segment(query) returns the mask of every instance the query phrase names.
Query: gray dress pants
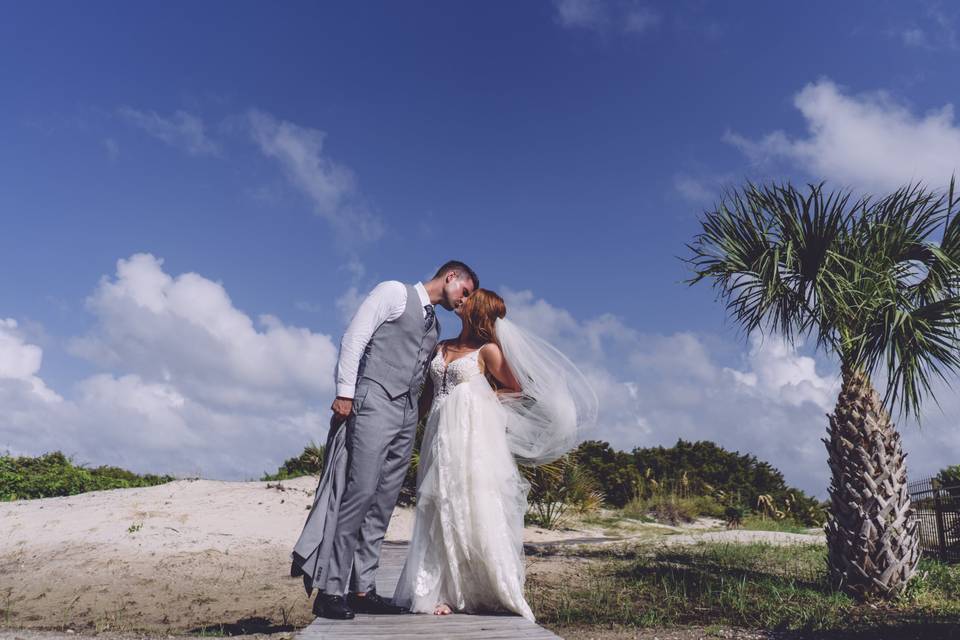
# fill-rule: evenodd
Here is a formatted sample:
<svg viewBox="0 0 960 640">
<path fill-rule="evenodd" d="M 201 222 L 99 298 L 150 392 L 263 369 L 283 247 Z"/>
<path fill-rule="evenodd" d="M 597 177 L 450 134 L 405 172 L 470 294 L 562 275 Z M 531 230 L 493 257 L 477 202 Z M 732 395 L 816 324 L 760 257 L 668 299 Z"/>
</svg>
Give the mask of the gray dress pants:
<svg viewBox="0 0 960 640">
<path fill-rule="evenodd" d="M 348 420 L 346 438 L 348 453 L 346 484 L 340 506 L 328 570 L 323 590 L 327 595 L 343 595 L 348 584 L 350 591 L 365 592 L 375 588 L 375 576 L 379 563 L 381 545 L 406 474 L 414 442 L 418 415 L 417 403 L 411 392 L 392 400 L 380 384 L 361 378 L 354 397 L 354 412 Z"/>
</svg>

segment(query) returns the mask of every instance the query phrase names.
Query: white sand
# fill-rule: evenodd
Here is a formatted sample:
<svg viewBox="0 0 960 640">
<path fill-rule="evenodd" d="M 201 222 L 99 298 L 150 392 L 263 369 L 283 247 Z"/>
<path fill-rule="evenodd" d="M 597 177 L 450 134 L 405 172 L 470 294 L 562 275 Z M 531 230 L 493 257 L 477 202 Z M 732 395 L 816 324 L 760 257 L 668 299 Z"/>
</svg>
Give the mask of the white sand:
<svg viewBox="0 0 960 640">
<path fill-rule="evenodd" d="M 170 550 L 185 552 L 211 550 L 223 552 L 242 547 L 262 545 L 277 545 L 292 549 L 306 518 L 317 482 L 313 476 L 278 482 L 228 482 L 204 480 L 184 480 L 154 487 L 93 492 L 68 497 L 0 503 L 0 555 L 23 549 L 37 552 L 79 544 L 103 546 L 123 553 Z M 529 543 L 601 535 L 600 531 L 589 529 L 553 531 L 528 526 L 525 537 Z M 391 541 L 409 540 L 413 527 L 413 509 L 397 507 L 385 538 Z"/>
<path fill-rule="evenodd" d="M 200 626 L 228 624 L 263 633 L 282 632 L 311 622 L 310 605 L 300 580 L 289 577 L 290 553 L 305 521 L 318 479 L 307 477 L 280 482 L 179 481 L 154 487 L 93 492 L 70 497 L 0 503 L 0 626 L 19 628 L 71 628 L 100 631 L 200 632 Z M 397 508 L 386 536 L 389 541 L 409 540 L 413 524 L 413 509 Z M 594 530 L 550 531 L 530 527 L 525 538 L 535 542 L 599 536 Z"/>
<path fill-rule="evenodd" d="M 303 526 L 317 481 L 313 476 L 278 482 L 179 481 L 156 487 L 95 492 L 70 497 L 0 503 L 0 627 L 77 629 L 116 632 L 136 631 L 201 633 L 203 626 L 227 624 L 262 633 L 284 632 L 311 622 L 310 605 L 300 580 L 289 577 L 290 552 Z M 661 540 L 667 544 L 712 540 L 784 542 L 817 541 L 820 537 L 768 532 L 707 530 L 718 523 L 706 522 L 682 528 L 641 525 L 636 529 L 608 530 L 612 537 Z M 601 528 L 581 527 L 556 532 L 528 526 L 524 541 L 534 543 L 611 540 Z M 413 509 L 397 508 L 386 536 L 389 541 L 407 541 L 412 533 Z"/>
</svg>

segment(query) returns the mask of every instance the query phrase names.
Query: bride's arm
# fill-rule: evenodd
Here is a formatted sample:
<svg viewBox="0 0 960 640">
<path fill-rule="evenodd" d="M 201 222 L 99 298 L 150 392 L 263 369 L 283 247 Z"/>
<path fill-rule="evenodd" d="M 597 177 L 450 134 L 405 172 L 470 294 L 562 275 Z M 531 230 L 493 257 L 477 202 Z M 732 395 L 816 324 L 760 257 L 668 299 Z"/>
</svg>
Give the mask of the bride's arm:
<svg viewBox="0 0 960 640">
<path fill-rule="evenodd" d="M 494 343 L 488 343 L 481 348 L 479 355 L 483 370 L 491 375 L 507 390 L 514 392 L 522 392 L 521 387 L 510 368 L 499 346 Z"/>
</svg>

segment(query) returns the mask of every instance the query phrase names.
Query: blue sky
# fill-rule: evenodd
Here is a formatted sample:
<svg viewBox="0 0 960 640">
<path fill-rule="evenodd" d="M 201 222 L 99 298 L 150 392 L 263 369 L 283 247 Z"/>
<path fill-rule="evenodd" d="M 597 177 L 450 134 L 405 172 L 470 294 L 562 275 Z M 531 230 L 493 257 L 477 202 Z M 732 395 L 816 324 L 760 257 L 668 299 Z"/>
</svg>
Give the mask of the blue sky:
<svg viewBox="0 0 960 640">
<path fill-rule="evenodd" d="M 954 122 L 960 15 L 949 2 L 748 3 L 546 0 L 517 3 L 96 3 L 7 3 L 0 24 L 0 217 L 0 411 L 0 448 L 31 454 L 60 447 L 83 461 L 228 478 L 255 477 L 324 435 L 336 343 L 358 298 L 381 279 L 419 280 L 451 256 L 474 265 L 485 285 L 506 293 L 510 311 L 572 354 L 600 388 L 604 417 L 595 434 L 623 448 L 705 437 L 771 461 L 795 484 L 822 496 L 826 480 L 823 415 L 835 401 L 836 364 L 805 349 L 737 334 L 707 288 L 687 289 L 679 256 L 697 228 L 697 216 L 726 187 L 751 179 L 821 180 L 862 191 L 881 192 L 913 178 L 943 185 L 960 158 L 960 127 Z M 960 437 L 949 417 L 933 411 L 923 430 L 902 424 L 916 474 L 960 461 Z M 944 411 L 960 410 L 955 392 L 943 391 Z"/>
</svg>

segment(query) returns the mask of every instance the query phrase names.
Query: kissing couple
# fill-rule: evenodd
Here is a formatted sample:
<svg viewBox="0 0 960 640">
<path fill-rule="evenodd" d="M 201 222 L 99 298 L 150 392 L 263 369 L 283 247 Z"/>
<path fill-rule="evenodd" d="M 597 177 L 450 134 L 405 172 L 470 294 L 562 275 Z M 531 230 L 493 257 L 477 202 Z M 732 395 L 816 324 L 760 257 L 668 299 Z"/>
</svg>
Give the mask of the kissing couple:
<svg viewBox="0 0 960 640">
<path fill-rule="evenodd" d="M 319 590 L 312 609 L 317 616 L 351 620 L 356 612 L 378 614 L 507 611 L 534 620 L 524 596 L 523 530 L 528 486 L 516 465 L 538 465 L 557 459 L 576 445 L 578 431 L 596 420 L 598 398 L 577 368 L 551 345 L 506 319 L 506 304 L 495 292 L 480 288 L 478 275 L 462 261 L 446 262 L 429 282 L 410 285 L 395 281 L 380 282 L 362 302 L 342 338 L 336 373 L 336 397 L 325 452 L 324 467 L 310 514 L 292 554 L 291 576 L 302 576 L 307 593 Z M 417 472 L 416 517 L 408 554 L 391 602 L 377 594 L 375 581 L 381 546 L 411 458 L 418 422 L 427 415 Z M 456 338 L 441 341 L 435 304 L 459 316 L 463 327 Z"/>
</svg>

